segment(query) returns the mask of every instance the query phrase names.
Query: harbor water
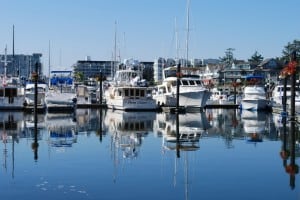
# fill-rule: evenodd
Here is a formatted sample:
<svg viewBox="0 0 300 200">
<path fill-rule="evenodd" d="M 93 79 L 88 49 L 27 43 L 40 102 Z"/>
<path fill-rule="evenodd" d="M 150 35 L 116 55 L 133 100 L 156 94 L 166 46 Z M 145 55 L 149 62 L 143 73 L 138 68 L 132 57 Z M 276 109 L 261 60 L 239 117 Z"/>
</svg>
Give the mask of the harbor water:
<svg viewBox="0 0 300 200">
<path fill-rule="evenodd" d="M 299 133 L 298 124 L 289 121 L 285 122 L 281 115 L 269 112 L 247 112 L 234 109 L 207 109 L 202 112 L 180 114 L 147 112 L 129 112 L 95 109 L 77 109 L 75 113 L 52 113 L 38 114 L 38 121 L 34 124 L 34 115 L 21 112 L 2 112 L 0 116 L 1 156 L 0 180 L 1 199 L 12 200 L 53 199 L 57 200 L 136 199 L 171 199 L 194 200 L 202 199 L 217 200 L 221 199 L 240 200 L 263 200 L 267 199 L 278 200 L 288 199 L 293 200 L 300 199 L 300 178 L 298 173 L 299 153 Z"/>
</svg>

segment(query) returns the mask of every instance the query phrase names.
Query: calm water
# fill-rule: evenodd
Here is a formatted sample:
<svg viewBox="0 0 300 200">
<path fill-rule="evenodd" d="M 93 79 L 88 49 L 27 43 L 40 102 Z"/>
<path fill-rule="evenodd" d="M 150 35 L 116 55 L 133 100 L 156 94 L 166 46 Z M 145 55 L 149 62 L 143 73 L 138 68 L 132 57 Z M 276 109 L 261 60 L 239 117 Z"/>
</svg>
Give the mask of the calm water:
<svg viewBox="0 0 300 200">
<path fill-rule="evenodd" d="M 37 116 L 39 120 L 36 131 L 33 121 L 33 115 L 16 112 L 2 112 L 0 116 L 1 152 L 1 164 L 0 177 L 1 199 L 27 200 L 40 199 L 70 200 L 83 199 L 196 199 L 216 199 L 247 200 L 272 199 L 289 200 L 300 199 L 300 188 L 299 175 L 290 170 L 290 166 L 295 166 L 299 161 L 299 155 L 298 142 L 292 144 L 293 140 L 298 140 L 298 127 L 294 127 L 296 135 L 290 133 L 293 128 L 289 121 L 285 132 L 280 116 L 270 113 L 249 113 L 231 110 L 207 110 L 202 113 L 181 114 L 177 116 L 173 114 L 159 113 L 127 112 L 104 110 L 100 116 L 100 110 L 78 109 L 76 115 L 68 114 L 45 114 Z M 284 150 L 291 151 L 290 156 L 286 159 L 279 153 Z"/>
</svg>

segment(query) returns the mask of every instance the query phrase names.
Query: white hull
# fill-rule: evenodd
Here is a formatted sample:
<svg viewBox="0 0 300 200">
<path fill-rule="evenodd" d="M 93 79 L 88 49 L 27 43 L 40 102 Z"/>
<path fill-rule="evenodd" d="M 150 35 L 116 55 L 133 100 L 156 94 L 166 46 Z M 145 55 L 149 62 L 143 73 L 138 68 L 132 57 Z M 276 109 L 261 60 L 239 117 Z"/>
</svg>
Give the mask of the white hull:
<svg viewBox="0 0 300 200">
<path fill-rule="evenodd" d="M 198 107 L 202 108 L 205 107 L 211 94 L 209 91 L 205 90 L 197 90 L 195 91 L 186 91 L 188 92 L 183 91 L 181 92 L 180 90 L 179 99 L 179 106 L 188 107 Z M 165 93 L 163 94 L 159 94 L 153 95 L 153 97 L 156 101 L 158 105 L 164 105 L 162 106 L 172 107 L 176 106 L 177 100 L 177 95 L 175 94 Z"/>
<path fill-rule="evenodd" d="M 5 109 L 9 110 L 10 109 L 15 110 L 19 110 L 24 109 L 24 107 L 25 97 L 23 96 L 18 96 L 16 97 L 11 98 L 5 97 L 0 97 L 0 110 L 7 110 Z"/>
<path fill-rule="evenodd" d="M 122 110 L 156 110 L 157 108 L 155 100 L 151 99 L 132 99 L 118 98 L 112 99 L 113 98 L 108 98 L 106 99 L 107 107 L 111 109 Z"/>
<path fill-rule="evenodd" d="M 46 95 L 45 99 L 47 110 L 56 109 L 74 109 L 76 106 L 76 94 L 74 93 L 61 93 L 57 91 L 53 90 L 54 91 L 48 91 Z"/>
</svg>

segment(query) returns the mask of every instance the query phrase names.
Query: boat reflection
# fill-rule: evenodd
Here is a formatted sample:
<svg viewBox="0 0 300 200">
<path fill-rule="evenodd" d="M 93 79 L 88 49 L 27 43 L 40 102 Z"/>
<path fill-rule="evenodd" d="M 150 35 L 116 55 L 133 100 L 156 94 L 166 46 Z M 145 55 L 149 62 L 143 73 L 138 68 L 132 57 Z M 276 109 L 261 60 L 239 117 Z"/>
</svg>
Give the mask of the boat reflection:
<svg viewBox="0 0 300 200">
<path fill-rule="evenodd" d="M 24 116 L 23 112 L 1 112 L 0 119 L 0 138 L 3 143 L 3 167 L 6 172 L 10 169 L 11 169 L 11 174 L 13 179 L 14 177 L 15 158 L 14 160 L 15 153 L 15 143 L 18 143 L 20 138 L 20 133 L 22 133 L 23 127 L 23 116 Z M 8 147 L 9 149 L 8 144 L 11 144 L 11 155 L 9 152 Z"/>
<path fill-rule="evenodd" d="M 72 147 L 73 143 L 77 142 L 76 121 L 73 117 L 73 114 L 65 113 L 53 114 L 55 113 L 47 113 L 45 117 L 45 122 L 47 129 L 48 140 L 51 147 Z"/>
<path fill-rule="evenodd" d="M 211 127 L 206 116 L 204 112 L 199 113 L 174 114 L 170 113 L 161 113 L 157 114 L 157 119 L 155 124 L 153 128 L 155 132 L 159 135 L 163 137 L 163 147 L 170 150 L 175 150 L 178 146 L 179 142 L 181 150 L 195 150 L 199 149 L 199 141 L 201 136 L 206 133 L 207 130 Z"/>
<path fill-rule="evenodd" d="M 106 128 L 111 135 L 112 143 L 116 149 L 121 149 L 123 158 L 134 158 L 138 156 L 139 151 L 142 144 L 142 139 L 149 134 L 148 133 L 152 131 L 153 126 L 153 122 L 155 118 L 156 114 L 155 112 L 127 112 L 118 110 L 112 111 L 114 110 L 107 110 L 107 114 L 105 118 L 105 124 Z"/>
<path fill-rule="evenodd" d="M 266 132 L 266 119 L 267 119 L 266 115 L 268 115 L 264 112 L 258 111 L 251 111 L 243 110 L 241 114 L 243 122 L 244 131 L 246 135 L 248 143 L 249 142 L 255 142 L 253 143 L 262 142 L 263 140 L 263 138 Z"/>
</svg>

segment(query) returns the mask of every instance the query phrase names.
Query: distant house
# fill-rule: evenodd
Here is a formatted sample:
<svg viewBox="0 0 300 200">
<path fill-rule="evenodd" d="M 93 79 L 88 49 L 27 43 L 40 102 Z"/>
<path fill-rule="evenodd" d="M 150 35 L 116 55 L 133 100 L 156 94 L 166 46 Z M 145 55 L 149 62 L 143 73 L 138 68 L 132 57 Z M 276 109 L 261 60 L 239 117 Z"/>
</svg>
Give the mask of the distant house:
<svg viewBox="0 0 300 200">
<path fill-rule="evenodd" d="M 280 67 L 280 66 L 274 58 L 269 58 L 264 60 L 257 66 L 263 69 L 279 69 Z"/>
</svg>

